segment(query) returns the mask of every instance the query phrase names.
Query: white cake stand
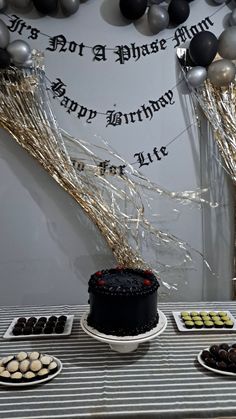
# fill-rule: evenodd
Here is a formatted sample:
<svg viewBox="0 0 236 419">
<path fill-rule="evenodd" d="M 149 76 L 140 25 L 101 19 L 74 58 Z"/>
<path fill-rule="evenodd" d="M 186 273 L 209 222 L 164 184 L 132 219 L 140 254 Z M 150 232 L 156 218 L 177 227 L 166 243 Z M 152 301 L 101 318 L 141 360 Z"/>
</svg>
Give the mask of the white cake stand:
<svg viewBox="0 0 236 419">
<path fill-rule="evenodd" d="M 123 336 L 125 337 L 104 334 L 89 326 L 87 323 L 88 312 L 86 312 L 82 315 L 81 322 L 81 326 L 84 331 L 90 336 L 102 342 L 108 343 L 111 349 L 117 352 L 124 353 L 132 352 L 137 349 L 139 344 L 144 342 L 149 341 L 155 338 L 162 333 L 163 333 L 166 328 L 167 324 L 167 319 L 162 311 L 158 310 L 159 316 L 159 321 L 156 327 L 145 333 L 134 336 Z"/>
</svg>

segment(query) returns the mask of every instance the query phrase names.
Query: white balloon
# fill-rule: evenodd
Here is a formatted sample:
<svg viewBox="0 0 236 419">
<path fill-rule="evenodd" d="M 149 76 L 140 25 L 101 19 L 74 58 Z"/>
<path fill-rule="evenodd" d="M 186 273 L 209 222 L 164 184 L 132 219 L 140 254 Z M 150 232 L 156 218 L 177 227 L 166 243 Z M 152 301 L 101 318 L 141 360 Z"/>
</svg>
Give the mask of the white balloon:
<svg viewBox="0 0 236 419">
<path fill-rule="evenodd" d="M 30 58 L 31 54 L 31 49 L 29 45 L 29 44 L 22 40 L 15 40 L 8 45 L 7 50 L 11 56 L 12 60 L 15 65 L 19 64 L 23 64 Z"/>
</svg>

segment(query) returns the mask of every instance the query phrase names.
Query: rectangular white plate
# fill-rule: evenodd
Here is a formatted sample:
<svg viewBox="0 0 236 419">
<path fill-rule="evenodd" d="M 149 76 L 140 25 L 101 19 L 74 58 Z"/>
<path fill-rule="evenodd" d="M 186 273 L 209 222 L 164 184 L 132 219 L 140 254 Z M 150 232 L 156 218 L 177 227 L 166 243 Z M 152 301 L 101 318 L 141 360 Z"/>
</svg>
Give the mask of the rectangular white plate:
<svg viewBox="0 0 236 419">
<path fill-rule="evenodd" d="M 63 337 L 68 336 L 71 334 L 73 323 L 74 315 L 67 315 L 67 320 L 65 326 L 64 332 L 60 334 L 56 333 L 48 334 L 40 334 L 36 335 L 36 334 L 25 335 L 13 336 L 12 331 L 19 318 L 19 317 L 14 318 L 3 336 L 4 339 L 13 340 L 21 340 L 25 339 L 29 340 L 36 339 L 60 338 Z M 52 315 L 48 316 L 43 316 L 47 318 L 47 321 L 51 316 Z M 40 316 L 34 316 L 38 320 L 42 315 Z M 24 316 L 27 319 L 33 316 Z"/>
<path fill-rule="evenodd" d="M 217 310 L 209 309 L 211 310 L 203 309 L 183 309 L 185 310 L 177 311 L 173 311 L 172 313 L 174 317 L 177 326 L 180 332 L 218 332 L 227 332 L 227 333 L 236 331 L 236 320 L 229 311 L 225 310 Z M 219 328 L 215 327 L 209 328 L 205 327 L 199 328 L 195 328 L 195 327 L 191 329 L 186 328 L 180 314 L 182 311 L 191 312 L 195 311 L 197 312 L 206 311 L 208 312 L 213 311 L 217 312 L 222 311 L 226 312 L 229 317 L 234 323 L 233 328 L 225 328 L 227 327 Z"/>
</svg>

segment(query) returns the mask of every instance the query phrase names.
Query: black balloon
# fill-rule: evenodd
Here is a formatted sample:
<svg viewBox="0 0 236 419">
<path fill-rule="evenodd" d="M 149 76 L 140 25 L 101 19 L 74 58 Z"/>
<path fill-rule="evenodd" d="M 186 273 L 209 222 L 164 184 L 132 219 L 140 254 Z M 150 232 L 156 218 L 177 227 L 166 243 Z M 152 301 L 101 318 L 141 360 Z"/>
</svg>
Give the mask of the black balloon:
<svg viewBox="0 0 236 419">
<path fill-rule="evenodd" d="M 1 49 L 0 47 L 0 68 L 3 69 L 9 67 L 11 59 L 11 57 L 9 53 L 4 49 Z"/>
<path fill-rule="evenodd" d="M 191 58 L 195 64 L 205 67 L 209 66 L 215 57 L 217 53 L 218 45 L 218 41 L 216 37 L 212 32 L 208 31 L 203 31 L 194 36 L 190 43 L 189 48 L 189 53 Z"/>
<path fill-rule="evenodd" d="M 33 3 L 36 9 L 41 13 L 45 15 L 46 14 L 56 13 L 58 5 L 58 0 L 33 0 Z"/>
<path fill-rule="evenodd" d="M 130 20 L 136 20 L 143 16 L 146 10 L 148 4 L 148 0 L 120 0 L 120 10 L 124 17 Z"/>
<path fill-rule="evenodd" d="M 168 10 L 170 21 L 170 23 L 177 25 L 178 25 L 186 21 L 190 13 L 190 8 L 189 4 L 187 0 L 172 0 L 169 5 Z"/>
</svg>

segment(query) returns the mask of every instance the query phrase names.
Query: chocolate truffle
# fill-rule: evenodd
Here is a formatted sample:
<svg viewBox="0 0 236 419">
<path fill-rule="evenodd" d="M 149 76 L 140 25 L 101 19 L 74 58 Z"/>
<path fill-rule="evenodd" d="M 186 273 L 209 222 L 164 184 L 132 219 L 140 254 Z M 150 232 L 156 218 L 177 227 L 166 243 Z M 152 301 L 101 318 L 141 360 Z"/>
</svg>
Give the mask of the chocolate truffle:
<svg viewBox="0 0 236 419">
<path fill-rule="evenodd" d="M 193 317 L 200 315 L 199 314 L 198 312 L 194 312 L 194 311 L 189 314 Z"/>
<path fill-rule="evenodd" d="M 33 360 L 30 364 L 30 370 L 33 372 L 38 372 L 41 368 L 42 370 L 42 363 L 38 360 Z"/>
<path fill-rule="evenodd" d="M 57 363 L 54 361 L 53 362 L 52 361 L 48 367 L 49 373 L 53 373 L 57 371 L 58 367 Z"/>
<path fill-rule="evenodd" d="M 15 336 L 20 336 L 22 334 L 23 330 L 24 329 L 20 326 L 15 326 L 12 331 L 12 334 Z"/>
<path fill-rule="evenodd" d="M 195 321 L 194 323 L 196 328 L 202 328 L 203 326 L 203 322 L 201 321 Z"/>
<path fill-rule="evenodd" d="M 191 329 L 194 327 L 194 322 L 192 321 L 186 321 L 185 324 L 186 328 Z"/>
<path fill-rule="evenodd" d="M 198 321 L 202 321 L 202 318 L 199 316 L 192 316 L 192 321 L 195 321 L 193 322 Z"/>
<path fill-rule="evenodd" d="M 20 352 L 16 355 L 16 359 L 20 362 L 25 360 L 27 357 L 28 356 L 27 353 L 22 351 L 23 352 Z"/>
<path fill-rule="evenodd" d="M 224 327 L 224 323 L 221 321 L 214 321 L 214 324 L 216 328 L 220 328 Z"/>
<path fill-rule="evenodd" d="M 19 367 L 19 362 L 15 360 L 10 361 L 7 365 L 6 368 L 10 373 L 13 373 L 17 371 Z"/>
<path fill-rule="evenodd" d="M 233 328 L 234 324 L 233 321 L 229 320 L 229 321 L 224 322 L 224 327 L 229 328 Z"/>
<path fill-rule="evenodd" d="M 30 361 L 28 359 L 24 359 L 26 360 L 21 361 L 19 367 L 19 368 L 22 373 L 25 373 L 29 370 L 30 366 Z"/>
<path fill-rule="evenodd" d="M 217 356 L 219 351 L 219 346 L 217 345 L 212 345 L 209 349 L 210 353 L 214 356 Z"/>
<path fill-rule="evenodd" d="M 189 316 L 189 312 L 184 311 L 180 313 L 180 316 L 183 317 Z"/>
<path fill-rule="evenodd" d="M 28 381 L 32 381 L 34 380 L 36 376 L 34 372 L 30 371 L 27 371 L 23 376 L 24 380 L 30 382 Z"/>
<path fill-rule="evenodd" d="M 39 371 L 38 371 L 37 375 L 40 379 L 45 378 L 47 377 L 49 373 L 48 369 L 44 368 L 42 369 Z"/>
<path fill-rule="evenodd" d="M 62 326 L 58 325 L 57 327 L 56 325 L 55 332 L 55 333 L 60 334 L 62 334 L 64 331 L 64 326 Z"/>
<path fill-rule="evenodd" d="M 59 315 L 58 321 L 65 321 L 66 323 L 67 317 L 68 316 L 62 315 L 60 317 Z"/>
<path fill-rule="evenodd" d="M 4 371 L 0 373 L 0 381 L 10 381 L 10 379 L 11 375 L 10 375 L 9 371 L 5 370 Z"/>
<path fill-rule="evenodd" d="M 28 357 L 31 361 L 39 359 L 40 355 L 39 352 L 34 351 L 34 352 L 29 353 Z"/>
<path fill-rule="evenodd" d="M 207 328 L 211 328 L 215 325 L 214 324 L 212 321 L 208 320 L 206 321 L 204 321 L 204 326 Z"/>
<path fill-rule="evenodd" d="M 40 358 L 40 360 L 43 366 L 48 366 L 53 360 L 53 358 L 47 355 L 42 355 Z"/>
<path fill-rule="evenodd" d="M 21 372 L 18 371 L 12 374 L 11 375 L 11 379 L 16 382 L 20 382 L 21 381 L 23 376 Z"/>
</svg>

